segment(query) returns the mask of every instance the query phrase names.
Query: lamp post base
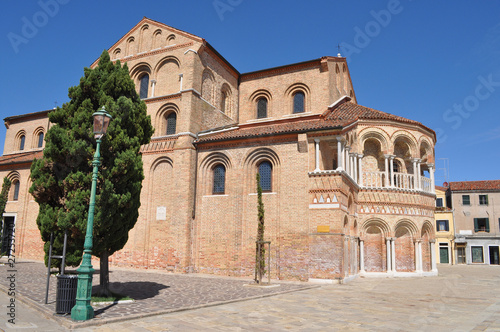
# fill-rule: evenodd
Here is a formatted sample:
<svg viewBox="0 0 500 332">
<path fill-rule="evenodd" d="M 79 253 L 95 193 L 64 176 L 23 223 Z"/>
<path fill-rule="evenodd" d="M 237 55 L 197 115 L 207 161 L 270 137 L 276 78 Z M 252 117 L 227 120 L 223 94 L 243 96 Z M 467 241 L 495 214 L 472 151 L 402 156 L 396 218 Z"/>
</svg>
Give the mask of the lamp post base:
<svg viewBox="0 0 500 332">
<path fill-rule="evenodd" d="M 94 318 L 94 310 L 90 303 L 91 302 L 92 286 L 92 281 L 94 270 L 90 262 L 90 258 L 86 259 L 86 255 L 91 255 L 86 253 L 85 252 L 83 259 L 83 264 L 77 269 L 78 275 L 78 282 L 77 291 L 76 302 L 75 306 L 71 309 L 71 318 L 76 321 L 83 321 L 88 320 Z"/>
</svg>

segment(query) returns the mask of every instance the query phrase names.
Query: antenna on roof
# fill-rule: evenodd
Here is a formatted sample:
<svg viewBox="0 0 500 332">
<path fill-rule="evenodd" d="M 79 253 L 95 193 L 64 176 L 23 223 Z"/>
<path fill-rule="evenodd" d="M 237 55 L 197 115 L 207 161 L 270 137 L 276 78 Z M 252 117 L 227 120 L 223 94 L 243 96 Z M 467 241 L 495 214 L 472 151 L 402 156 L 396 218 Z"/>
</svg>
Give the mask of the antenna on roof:
<svg viewBox="0 0 500 332">
<path fill-rule="evenodd" d="M 342 57 L 341 54 L 341 47 L 339 43 L 337 46 L 338 50 L 337 58 L 338 57 Z"/>
</svg>

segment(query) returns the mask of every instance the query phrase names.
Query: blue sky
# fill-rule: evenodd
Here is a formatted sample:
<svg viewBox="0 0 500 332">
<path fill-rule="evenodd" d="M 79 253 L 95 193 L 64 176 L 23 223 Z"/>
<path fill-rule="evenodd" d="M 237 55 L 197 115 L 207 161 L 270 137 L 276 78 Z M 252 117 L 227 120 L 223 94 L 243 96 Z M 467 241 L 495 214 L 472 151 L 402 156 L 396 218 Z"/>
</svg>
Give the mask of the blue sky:
<svg viewBox="0 0 500 332">
<path fill-rule="evenodd" d="M 436 147 L 437 185 L 444 181 L 443 165 L 449 161 L 449 181 L 499 179 L 500 146 L 500 1 L 469 1 L 394 0 L 386 1 L 294 1 L 227 0 L 187 1 L 95 1 L 59 0 L 21 1 L 5 0 L 0 20 L 2 85 L 0 103 L 0 117 L 4 117 L 49 109 L 68 101 L 67 88 L 77 84 L 85 68 L 145 16 L 205 38 L 241 73 L 337 54 L 340 43 L 342 56 L 348 56 L 350 71 L 358 101 L 362 105 L 419 121 L 436 131 L 439 139 Z M 3 125 L 0 130 L 0 146 L 4 145 L 5 129 Z"/>
</svg>

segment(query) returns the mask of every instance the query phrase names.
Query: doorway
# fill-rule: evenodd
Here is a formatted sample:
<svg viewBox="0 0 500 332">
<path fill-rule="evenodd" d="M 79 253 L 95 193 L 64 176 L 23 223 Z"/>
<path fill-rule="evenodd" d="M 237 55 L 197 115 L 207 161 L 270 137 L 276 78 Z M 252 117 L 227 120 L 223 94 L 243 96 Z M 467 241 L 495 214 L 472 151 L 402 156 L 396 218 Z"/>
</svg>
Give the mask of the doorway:
<svg viewBox="0 0 500 332">
<path fill-rule="evenodd" d="M 499 246 L 490 246 L 489 249 L 490 264 L 494 265 L 498 265 L 500 264 L 499 253 Z"/>
<path fill-rule="evenodd" d="M 448 244 L 446 243 L 440 243 L 439 245 L 440 263 L 443 264 L 449 264 L 449 255 Z"/>
<path fill-rule="evenodd" d="M 3 255 L 10 256 L 12 252 L 12 246 L 14 239 L 15 221 L 15 217 L 4 217 L 3 223 L 2 234 L 2 238 L 0 250 L 0 254 Z"/>
<path fill-rule="evenodd" d="M 457 246 L 456 251 L 457 249 L 457 264 L 465 264 L 466 262 L 466 247 L 464 246 Z"/>
</svg>

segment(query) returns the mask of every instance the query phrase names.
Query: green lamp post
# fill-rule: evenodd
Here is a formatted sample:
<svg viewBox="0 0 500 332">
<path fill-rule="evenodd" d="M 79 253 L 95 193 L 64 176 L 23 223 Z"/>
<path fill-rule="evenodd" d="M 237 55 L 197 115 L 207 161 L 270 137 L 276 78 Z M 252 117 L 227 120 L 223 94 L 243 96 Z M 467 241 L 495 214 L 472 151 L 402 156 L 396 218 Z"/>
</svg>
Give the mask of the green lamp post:
<svg viewBox="0 0 500 332">
<path fill-rule="evenodd" d="M 92 279 L 94 270 L 91 263 L 92 241 L 94 215 L 96 191 L 98 172 L 98 168 L 100 164 L 100 145 L 102 138 L 106 133 L 109 123 L 112 118 L 110 114 L 106 112 L 104 105 L 100 110 L 96 111 L 93 115 L 93 131 L 97 142 L 96 150 L 93 161 L 93 168 L 91 192 L 86 233 L 84 245 L 84 253 L 81 265 L 77 270 L 78 274 L 78 282 L 76 299 L 76 303 L 71 312 L 71 319 L 78 321 L 82 321 L 90 319 L 94 317 L 94 311 L 91 305 Z"/>
</svg>

